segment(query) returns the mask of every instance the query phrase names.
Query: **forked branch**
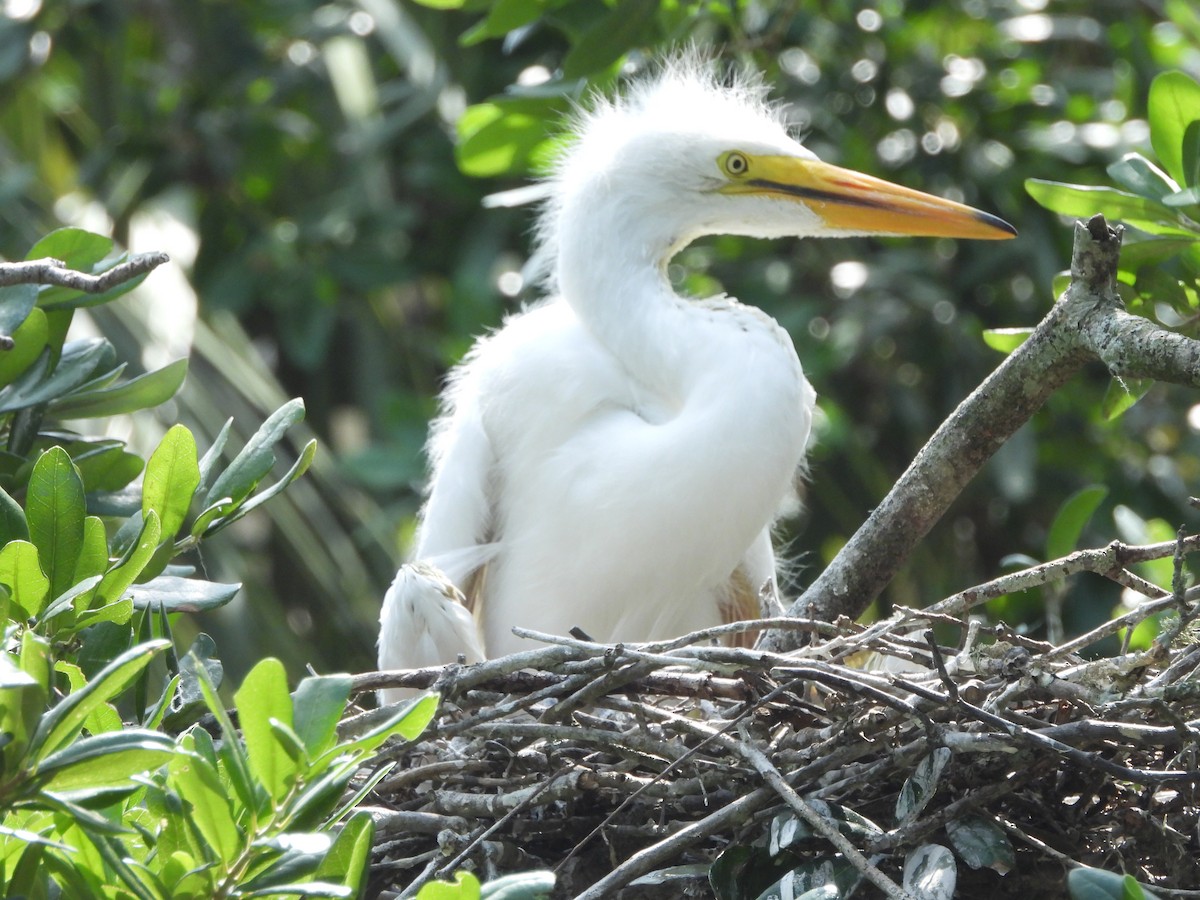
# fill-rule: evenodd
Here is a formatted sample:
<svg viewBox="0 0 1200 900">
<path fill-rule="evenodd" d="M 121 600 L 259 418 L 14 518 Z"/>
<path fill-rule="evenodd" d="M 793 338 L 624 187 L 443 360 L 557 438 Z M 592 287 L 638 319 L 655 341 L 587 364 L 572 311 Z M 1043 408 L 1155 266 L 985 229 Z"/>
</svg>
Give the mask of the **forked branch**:
<svg viewBox="0 0 1200 900">
<path fill-rule="evenodd" d="M 828 567 L 788 610 L 791 616 L 832 622 L 839 616 L 856 617 L 885 589 L 918 544 L 989 458 L 1045 403 L 1048 397 L 1090 360 L 1101 360 L 1113 374 L 1200 386 L 1200 344 L 1126 312 L 1114 286 L 1123 229 L 1109 227 L 1101 215 L 1076 224 L 1070 285 L 1033 333 L 941 425 L 885 498 Z M 803 637 L 799 632 L 772 630 L 765 633 L 759 648 L 778 652 L 796 648 Z"/>
</svg>

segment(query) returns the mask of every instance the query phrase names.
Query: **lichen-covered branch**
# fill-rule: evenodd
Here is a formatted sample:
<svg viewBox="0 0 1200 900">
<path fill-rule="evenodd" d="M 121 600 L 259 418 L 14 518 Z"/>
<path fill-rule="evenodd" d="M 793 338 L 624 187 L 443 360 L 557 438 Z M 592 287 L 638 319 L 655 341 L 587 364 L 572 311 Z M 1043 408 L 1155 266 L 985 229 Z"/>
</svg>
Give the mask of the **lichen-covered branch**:
<svg viewBox="0 0 1200 900">
<path fill-rule="evenodd" d="M 99 274 L 90 274 L 67 268 L 64 262 L 50 258 L 0 264 L 0 287 L 21 284 L 34 284 L 58 286 L 90 293 L 102 293 L 148 272 L 169 261 L 168 255 L 161 252 L 151 252 L 132 256 L 127 260 Z"/>
<path fill-rule="evenodd" d="M 981 467 L 1052 395 L 1089 360 L 1099 359 L 1117 376 L 1147 378 L 1200 386 L 1200 342 L 1167 331 L 1125 311 L 1114 287 L 1122 232 L 1108 227 L 1101 215 L 1085 223 L 1076 223 L 1071 285 L 1034 331 L 943 423 L 881 503 L 830 564 L 788 610 L 791 616 L 832 622 L 839 616 L 857 617 L 890 582 L 915 548 Z M 758 646 L 776 652 L 796 648 L 804 636 L 796 631 L 766 631 Z"/>
</svg>

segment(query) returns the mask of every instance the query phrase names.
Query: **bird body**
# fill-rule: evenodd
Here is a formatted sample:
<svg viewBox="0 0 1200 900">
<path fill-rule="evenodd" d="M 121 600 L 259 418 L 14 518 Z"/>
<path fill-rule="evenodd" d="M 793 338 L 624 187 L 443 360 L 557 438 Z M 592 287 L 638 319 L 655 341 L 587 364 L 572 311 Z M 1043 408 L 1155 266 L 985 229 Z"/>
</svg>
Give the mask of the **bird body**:
<svg viewBox="0 0 1200 900">
<path fill-rule="evenodd" d="M 955 234 L 982 237 L 1010 236 L 1012 228 L 983 213 L 820 162 L 792 138 L 755 83 L 720 84 L 703 66 L 681 61 L 585 115 L 553 178 L 539 227 L 539 257 L 548 263 L 553 294 L 476 344 L 450 380 L 430 443 L 433 480 L 416 539 L 415 560 L 472 559 L 448 574 L 473 610 L 479 633 L 442 643 L 446 663 L 475 635 L 491 657 L 519 649 L 514 624 L 562 634 L 576 625 L 599 641 L 665 638 L 758 613 L 757 592 L 775 576 L 770 531 L 803 462 L 815 400 L 789 336 L 767 314 L 724 297 L 695 301 L 674 293 L 666 266 L 679 249 L 705 234 L 836 236 L 865 233 Z M 446 617 L 403 597 L 410 579 L 402 571 L 385 598 L 380 639 L 380 668 L 414 666 L 410 642 Z"/>
</svg>

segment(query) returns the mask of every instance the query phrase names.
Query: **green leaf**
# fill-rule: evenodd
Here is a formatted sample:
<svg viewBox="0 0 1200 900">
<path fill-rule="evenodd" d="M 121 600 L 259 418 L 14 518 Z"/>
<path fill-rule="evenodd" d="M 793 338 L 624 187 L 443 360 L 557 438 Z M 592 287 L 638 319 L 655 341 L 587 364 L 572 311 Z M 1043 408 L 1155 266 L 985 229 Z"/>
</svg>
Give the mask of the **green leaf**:
<svg viewBox="0 0 1200 900">
<path fill-rule="evenodd" d="M 842 860 L 829 857 L 819 857 L 792 869 L 758 895 L 759 900 L 778 900 L 782 897 L 800 897 L 812 891 L 824 891 L 811 896 L 835 898 L 846 895 L 857 880 L 857 873 L 853 866 Z"/>
<path fill-rule="evenodd" d="M 152 558 L 159 543 L 161 535 L 161 527 L 156 513 L 152 509 L 144 520 L 136 541 L 124 558 L 105 573 L 97 589 L 97 596 L 105 603 L 114 602 L 122 597 L 140 575 Z"/>
<path fill-rule="evenodd" d="M 241 583 L 228 584 L 170 575 L 161 575 L 144 584 L 129 587 L 129 595 L 136 609 L 162 609 L 169 613 L 182 612 L 199 612 L 214 609 L 224 605 L 234 598 L 241 588 Z"/>
<path fill-rule="evenodd" d="M 84 723 L 84 727 L 93 735 L 119 731 L 125 726 L 115 708 L 110 704 L 102 704 L 96 708 Z M 86 686 L 87 680 L 81 667 L 64 660 L 58 660 L 55 664 L 55 671 L 66 676 L 68 680 L 71 692 L 81 690 Z"/>
<path fill-rule="evenodd" d="M 903 886 L 910 895 L 921 900 L 953 900 L 957 879 L 957 868 L 953 853 L 946 847 L 936 844 L 928 843 L 915 848 L 906 855 L 903 872 Z"/>
<path fill-rule="evenodd" d="M 80 271 L 90 272 L 96 264 L 107 256 L 113 249 L 113 239 L 73 227 L 64 227 L 51 232 L 36 243 L 26 256 L 26 260 L 37 260 L 47 258 L 59 260 L 68 268 Z"/>
<path fill-rule="evenodd" d="M 20 611 L 19 618 L 29 619 L 39 616 L 49 596 L 50 582 L 40 567 L 37 548 L 31 543 L 21 540 L 15 540 L 6 544 L 0 552 L 0 583 L 9 589 L 10 602 Z"/>
<path fill-rule="evenodd" d="M 1178 185 L 1174 182 L 1160 169 L 1140 154 L 1130 153 L 1108 166 L 1107 172 L 1118 184 L 1137 195 L 1159 201 L 1178 190 Z"/>
<path fill-rule="evenodd" d="M 216 473 L 215 469 L 229 437 L 233 422 L 233 418 L 228 418 L 225 422 L 210 446 L 199 462 L 200 480 L 198 491 L 207 494 L 213 478 Z"/>
<path fill-rule="evenodd" d="M 345 711 L 353 679 L 347 673 L 322 676 L 312 676 L 302 679 L 294 694 L 294 729 L 303 742 L 310 758 L 316 758 L 332 746 L 336 740 L 336 725 Z"/>
<path fill-rule="evenodd" d="M 217 768 L 211 760 L 212 752 L 211 738 L 196 727 L 183 738 L 182 746 L 186 749 L 202 740 L 206 745 L 205 752 L 181 753 L 172 758 L 167 769 L 167 786 L 176 792 L 188 807 L 186 814 L 209 848 L 214 860 L 234 860 L 242 851 L 245 840 L 235 818 L 226 786 L 222 782 Z"/>
<path fill-rule="evenodd" d="M 314 875 L 315 879 L 346 885 L 354 896 L 360 896 L 366 883 L 375 823 L 367 811 L 359 811 L 343 825 L 333 844 L 322 860 Z"/>
<path fill-rule="evenodd" d="M 171 645 L 167 640 L 156 640 L 137 645 L 119 656 L 106 666 L 81 690 L 70 694 L 50 710 L 40 721 L 31 743 L 38 755 L 43 757 L 53 753 L 72 741 L 77 736 L 85 721 L 97 708 L 125 691 L 152 660 Z"/>
<path fill-rule="evenodd" d="M 318 443 L 315 439 L 306 444 L 296 462 L 279 481 L 255 495 L 240 505 L 234 505 L 230 511 L 218 519 L 209 521 L 201 532 L 205 537 L 209 537 L 242 518 L 250 512 L 276 496 L 307 471 L 316 455 Z M 227 509 L 226 504 L 218 504 L 217 508 L 219 512 Z M 209 510 L 204 510 L 196 521 L 204 519 Z M 195 525 L 192 530 L 194 535 L 197 531 Z"/>
<path fill-rule="evenodd" d="M 459 38 L 460 46 L 472 46 L 490 38 L 502 37 L 513 30 L 536 21 L 542 15 L 546 4 L 540 0 L 497 0 L 491 5 L 487 16 Z"/>
<path fill-rule="evenodd" d="M 174 743 L 168 736 L 144 729 L 126 729 L 82 738 L 43 758 L 38 764 L 34 773 L 39 779 L 44 779 L 41 788 L 61 795 L 66 793 L 76 802 L 84 802 L 83 793 L 88 791 L 110 793 L 117 790 L 128 794 L 141 786 L 130 780 L 133 775 L 147 772 L 168 761 L 175 753 Z"/>
<path fill-rule="evenodd" d="M 53 414 L 63 418 L 89 418 L 108 417 L 152 408 L 158 406 L 172 398 L 182 386 L 187 373 L 188 363 L 186 359 L 181 359 L 155 371 L 149 372 L 112 387 L 95 390 L 80 391 L 67 395 L 51 404 Z"/>
<path fill-rule="evenodd" d="M 38 293 L 37 284 L 15 284 L 0 287 L 0 335 L 6 335 L 15 338 L 19 328 L 25 323 L 35 307 Z"/>
<path fill-rule="evenodd" d="M 1141 379 L 1121 378 L 1113 376 L 1110 380 L 1101 404 L 1101 411 L 1106 421 L 1113 421 L 1119 417 L 1145 395 L 1156 382 L 1152 379 Z"/>
<path fill-rule="evenodd" d="M 1027 192 L 1041 205 L 1059 214 L 1086 219 L 1100 212 L 1110 219 L 1155 233 L 1173 233 L 1187 235 L 1187 230 L 1177 214 L 1162 203 L 1125 192 L 1106 187 L 1075 185 L 1037 179 L 1030 179 L 1025 182 Z"/>
<path fill-rule="evenodd" d="M 571 79 L 586 77 L 615 63 L 628 51 L 641 43 L 653 41 L 655 17 L 659 9 L 659 0 L 617 0 L 616 5 L 584 30 L 573 43 L 562 64 L 564 78 Z"/>
<path fill-rule="evenodd" d="M 206 505 L 224 497 L 229 497 L 237 501 L 245 499 L 274 465 L 275 457 L 273 449 L 290 427 L 303 419 L 305 414 L 303 400 L 293 399 L 271 415 L 251 438 L 240 453 L 216 479 L 205 498 Z"/>
<path fill-rule="evenodd" d="M 463 871 L 455 872 L 455 883 L 436 881 L 424 885 L 417 895 L 417 900 L 478 900 L 481 896 L 480 882 L 472 873 Z"/>
<path fill-rule="evenodd" d="M 86 382 L 102 359 L 111 349 L 107 342 L 102 340 L 82 340 L 72 342 L 65 347 L 56 367 L 50 372 L 50 350 L 43 351 L 37 362 L 12 383 L 0 391 L 0 414 L 46 403 L 78 387 Z"/>
<path fill-rule="evenodd" d="M 271 729 L 271 719 L 275 719 L 291 727 L 293 721 L 292 701 L 288 691 L 286 671 L 279 659 L 265 658 L 253 667 L 234 696 L 249 761 L 250 770 L 276 801 L 282 800 L 298 778 L 298 766 Z"/>
<path fill-rule="evenodd" d="M 271 886 L 239 894 L 240 898 L 259 897 L 285 895 L 295 895 L 303 897 L 321 897 L 344 898 L 353 896 L 351 890 L 345 886 L 323 882 L 314 881 Z"/>
<path fill-rule="evenodd" d="M 1080 489 L 1063 502 L 1050 526 L 1046 543 L 1046 560 L 1055 560 L 1068 555 L 1077 549 L 1081 534 L 1100 504 L 1108 495 L 1108 488 L 1100 485 L 1094 485 Z"/>
<path fill-rule="evenodd" d="M 1071 900 L 1126 900 L 1126 876 L 1094 868 L 1080 867 L 1070 871 L 1067 878 L 1067 885 Z M 1158 896 L 1143 886 L 1139 885 L 1146 900 L 1158 900 Z"/>
<path fill-rule="evenodd" d="M 393 715 L 364 734 L 330 749 L 313 763 L 314 767 L 322 768 L 331 757 L 354 753 L 365 755 L 372 752 L 391 736 L 399 735 L 408 741 L 413 741 L 423 732 L 436 713 L 439 701 L 438 694 L 428 694 L 407 702 Z"/>
<path fill-rule="evenodd" d="M 1017 328 L 1005 328 L 987 329 L 983 331 L 983 339 L 987 346 L 1003 353 L 1011 353 L 1027 340 L 1033 332 L 1033 328 L 1019 327 Z"/>
<path fill-rule="evenodd" d="M 964 862 L 973 869 L 989 867 L 1002 876 L 1015 867 L 1015 853 L 1010 840 L 1004 829 L 991 819 L 975 815 L 949 821 L 946 826 L 947 835 L 955 851 Z"/>
<path fill-rule="evenodd" d="M 47 319 L 45 313 L 35 307 L 12 333 L 0 330 L 0 334 L 10 334 L 14 343 L 12 349 L 6 351 L 0 350 L 0 386 L 7 385 L 28 370 L 46 348 L 49 336 Z M 0 293 L 0 310 L 4 309 L 3 293 Z M 0 288 L 0 292 L 13 290 L 16 288 Z"/>
<path fill-rule="evenodd" d="M 72 459 L 80 473 L 87 494 L 119 491 L 135 480 L 141 473 L 144 466 L 143 460 L 137 455 L 127 452 L 120 443 L 109 443 L 105 442 L 81 453 L 72 453 Z"/>
<path fill-rule="evenodd" d="M 107 533 L 103 521 L 95 516 L 87 516 L 84 520 L 83 540 L 72 581 L 78 583 L 91 577 L 103 574 L 108 565 Z"/>
<path fill-rule="evenodd" d="M 465 0 L 414 0 L 418 3 L 423 6 L 434 9 L 443 10 L 459 9 L 463 7 Z"/>
<path fill-rule="evenodd" d="M 897 800 L 895 813 L 897 821 L 902 822 L 912 820 L 926 806 L 936 792 L 941 773 L 953 754 L 948 748 L 938 747 L 925 756 L 917 765 L 913 773 L 903 784 Z"/>
<path fill-rule="evenodd" d="M 549 141 L 551 126 L 566 109 L 566 100 L 560 97 L 516 98 L 503 97 L 469 107 L 457 122 L 458 141 L 455 150 L 458 165 L 465 174 L 476 177 L 527 174 L 538 149 Z"/>
<path fill-rule="evenodd" d="M 162 523 L 162 537 L 170 539 L 181 529 L 200 479 L 195 438 L 187 428 L 178 424 L 169 429 L 148 461 L 143 486 L 143 516 L 154 510 Z"/>
<path fill-rule="evenodd" d="M 40 456 L 34 465 L 29 483 L 26 504 L 26 513 L 31 542 L 37 547 L 42 566 L 50 580 L 51 596 L 58 596 L 72 584 L 76 565 L 83 543 L 83 523 L 86 511 L 83 484 L 67 453 L 61 447 L 52 447 Z"/>
<path fill-rule="evenodd" d="M 28 528 L 24 512 L 20 505 L 4 490 L 0 487 L 0 544 L 6 544 L 13 540 L 28 540 Z"/>
<path fill-rule="evenodd" d="M 1147 107 L 1153 148 L 1161 164 L 1180 187 L 1191 187 L 1198 183 L 1200 162 L 1194 156 L 1189 159 L 1184 156 L 1185 136 L 1190 125 L 1200 119 L 1200 84 L 1183 72 L 1174 71 L 1160 74 L 1151 83 Z"/>
</svg>

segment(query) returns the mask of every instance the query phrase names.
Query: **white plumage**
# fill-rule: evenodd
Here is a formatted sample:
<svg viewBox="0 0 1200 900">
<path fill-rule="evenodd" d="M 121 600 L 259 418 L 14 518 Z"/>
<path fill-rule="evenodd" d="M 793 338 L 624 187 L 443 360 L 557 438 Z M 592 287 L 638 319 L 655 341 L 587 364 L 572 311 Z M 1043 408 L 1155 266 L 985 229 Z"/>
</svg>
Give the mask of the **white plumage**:
<svg viewBox="0 0 1200 900">
<path fill-rule="evenodd" d="M 759 589 L 775 576 L 770 529 L 802 464 L 815 401 L 788 334 L 761 311 L 722 297 L 697 301 L 677 296 L 667 279 L 666 264 L 688 243 L 708 233 L 771 237 L 895 233 L 1007 237 L 1012 228 L 981 212 L 819 162 L 792 138 L 755 83 L 720 84 L 704 66 L 680 61 L 584 115 L 548 186 L 549 197 L 540 219 L 538 256 L 549 270 L 550 297 L 479 341 L 452 375 L 429 446 L 433 480 L 416 539 L 415 560 L 458 559 L 449 577 L 465 597 L 430 589 L 406 565 L 385 597 L 380 638 L 380 668 L 403 668 L 516 651 L 515 624 L 563 634 L 576 625 L 600 641 L 656 639 L 755 615 Z"/>
</svg>

